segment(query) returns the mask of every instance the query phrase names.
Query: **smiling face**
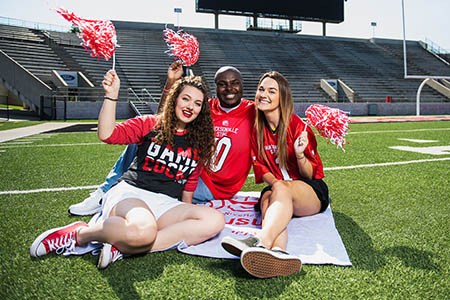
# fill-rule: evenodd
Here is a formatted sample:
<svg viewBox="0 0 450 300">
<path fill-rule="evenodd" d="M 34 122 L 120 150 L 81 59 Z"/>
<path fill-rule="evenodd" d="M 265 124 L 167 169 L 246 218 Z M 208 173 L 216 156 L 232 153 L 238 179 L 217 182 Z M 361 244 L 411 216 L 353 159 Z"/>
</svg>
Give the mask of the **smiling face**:
<svg viewBox="0 0 450 300">
<path fill-rule="evenodd" d="M 201 90 L 195 87 L 187 85 L 183 89 L 179 94 L 176 100 L 175 114 L 178 119 L 176 129 L 179 130 L 184 130 L 187 124 L 191 122 L 196 119 L 200 112 L 203 104 L 204 95 Z"/>
<path fill-rule="evenodd" d="M 255 98 L 256 103 L 258 110 L 265 112 L 263 113 L 279 110 L 280 100 L 280 90 L 277 81 L 269 77 L 263 79 L 258 87 Z"/>
<path fill-rule="evenodd" d="M 219 70 L 217 74 L 215 79 L 216 89 L 216 93 L 222 107 L 229 108 L 235 107 L 239 104 L 243 94 L 243 91 L 241 75 L 236 71 L 232 69 L 226 69 L 223 71 Z"/>
</svg>

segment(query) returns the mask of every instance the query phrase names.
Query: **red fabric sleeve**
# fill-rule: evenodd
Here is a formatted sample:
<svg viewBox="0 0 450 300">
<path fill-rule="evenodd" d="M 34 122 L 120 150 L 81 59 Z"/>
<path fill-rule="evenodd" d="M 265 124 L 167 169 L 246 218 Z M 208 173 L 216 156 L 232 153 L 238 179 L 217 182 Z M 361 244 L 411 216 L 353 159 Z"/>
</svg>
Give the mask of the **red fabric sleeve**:
<svg viewBox="0 0 450 300">
<path fill-rule="evenodd" d="M 203 169 L 203 166 L 199 164 L 196 168 L 191 174 L 188 178 L 186 182 L 184 187 L 184 191 L 193 192 L 194 192 L 198 184 L 199 179 L 199 175 L 200 175 Z"/>
<path fill-rule="evenodd" d="M 133 118 L 121 123 L 116 124 L 113 132 L 110 137 L 102 141 L 109 144 L 118 144 L 122 145 L 127 144 L 132 144 L 134 143 L 139 144 L 143 142 L 143 137 L 151 131 L 157 122 L 157 117 L 152 115 L 148 115 L 144 116 L 140 116 Z"/>
</svg>

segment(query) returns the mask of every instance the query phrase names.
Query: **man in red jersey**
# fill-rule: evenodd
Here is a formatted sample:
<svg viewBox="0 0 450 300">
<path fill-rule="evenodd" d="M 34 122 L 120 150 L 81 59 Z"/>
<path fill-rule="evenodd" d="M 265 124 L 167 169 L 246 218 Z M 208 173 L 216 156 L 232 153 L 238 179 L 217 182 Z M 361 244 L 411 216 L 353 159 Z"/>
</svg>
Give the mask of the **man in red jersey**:
<svg viewBox="0 0 450 300">
<path fill-rule="evenodd" d="M 217 98 L 209 99 L 215 132 L 216 144 L 215 162 L 211 168 L 211 172 L 203 171 L 200 177 L 199 185 L 194 195 L 194 199 L 198 201 L 210 201 L 214 199 L 228 199 L 235 195 L 242 187 L 250 170 L 252 163 L 250 151 L 250 138 L 255 116 L 254 102 L 242 98 L 242 80 L 240 72 L 236 68 L 229 66 L 220 68 L 216 73 L 214 80 L 215 81 Z"/>
<path fill-rule="evenodd" d="M 193 203 L 199 203 L 216 199 L 229 199 L 240 191 L 249 173 L 252 163 L 250 151 L 250 143 L 251 131 L 255 116 L 254 102 L 242 98 L 243 92 L 242 77 L 240 72 L 237 68 L 230 66 L 225 66 L 218 69 L 214 77 L 217 98 L 209 99 L 212 117 L 215 129 L 216 145 L 215 162 L 208 173 L 205 169 L 201 174 L 198 185 L 193 197 Z M 136 150 L 135 145 L 128 145 L 102 185 L 82 202 L 69 207 L 69 213 L 76 215 L 91 215 L 101 210 L 101 201 L 102 197 L 127 169 Z M 159 108 L 162 108 L 166 95 L 175 81 L 183 76 L 183 69 L 181 63 L 175 62 L 168 68 L 168 77 Z"/>
</svg>

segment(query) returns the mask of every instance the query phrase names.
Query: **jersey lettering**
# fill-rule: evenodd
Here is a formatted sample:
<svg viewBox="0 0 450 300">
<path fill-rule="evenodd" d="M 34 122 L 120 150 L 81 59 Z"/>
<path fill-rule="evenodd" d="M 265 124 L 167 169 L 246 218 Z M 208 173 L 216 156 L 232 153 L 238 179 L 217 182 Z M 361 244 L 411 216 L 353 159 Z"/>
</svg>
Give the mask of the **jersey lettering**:
<svg viewBox="0 0 450 300">
<path fill-rule="evenodd" d="M 216 147 L 216 151 L 214 156 L 214 160 L 210 168 L 213 172 L 217 172 L 221 170 L 230 151 L 232 145 L 231 138 L 224 136 L 217 142 Z"/>
</svg>

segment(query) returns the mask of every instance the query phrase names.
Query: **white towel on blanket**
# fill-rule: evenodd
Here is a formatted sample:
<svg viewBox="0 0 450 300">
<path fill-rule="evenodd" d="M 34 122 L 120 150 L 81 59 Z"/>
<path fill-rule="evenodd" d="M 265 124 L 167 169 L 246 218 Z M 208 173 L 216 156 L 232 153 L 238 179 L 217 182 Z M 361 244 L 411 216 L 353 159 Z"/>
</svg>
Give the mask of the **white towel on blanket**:
<svg viewBox="0 0 450 300">
<path fill-rule="evenodd" d="M 350 266 L 352 265 L 340 236 L 336 228 L 330 206 L 325 212 L 308 217 L 297 218 L 293 218 L 288 225 L 288 239 L 287 252 L 299 256 L 303 264 L 332 264 L 342 266 Z M 220 258 L 238 258 L 226 252 L 221 246 L 220 242 L 224 236 L 228 235 L 238 239 L 242 239 L 259 230 L 261 222 L 261 218 L 260 213 L 254 211 L 254 204 L 258 202 L 259 193 L 247 193 L 241 192 L 230 200 L 218 200 L 212 201 L 209 205 L 219 210 L 225 215 L 226 225 L 223 231 L 217 236 L 212 239 L 200 244 L 191 246 L 179 245 L 177 250 L 188 254 Z"/>
<path fill-rule="evenodd" d="M 340 236 L 335 226 L 332 212 L 329 206 L 325 212 L 308 217 L 297 218 L 293 218 L 288 225 L 288 239 L 287 252 L 299 256 L 303 264 L 330 264 L 342 266 L 350 266 L 352 265 Z M 253 192 L 246 193 L 242 191 L 229 200 L 216 200 L 212 201 L 206 205 L 216 208 L 225 215 L 226 225 L 223 231 L 216 237 L 198 245 L 188 246 L 182 241 L 170 248 L 171 249 L 176 247 L 180 252 L 193 255 L 203 256 L 217 258 L 238 258 L 228 253 L 221 247 L 220 242 L 224 236 L 232 236 L 238 239 L 241 239 L 260 230 L 261 220 L 260 214 L 254 210 L 254 205 L 258 200 L 259 193 Z M 86 247 L 77 247 L 71 254 L 82 254 L 90 252 L 96 253 L 99 245 L 92 243 Z M 95 218 L 90 223 L 95 222 Z"/>
</svg>

